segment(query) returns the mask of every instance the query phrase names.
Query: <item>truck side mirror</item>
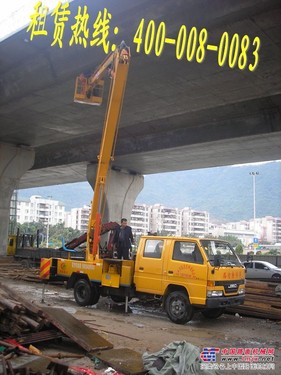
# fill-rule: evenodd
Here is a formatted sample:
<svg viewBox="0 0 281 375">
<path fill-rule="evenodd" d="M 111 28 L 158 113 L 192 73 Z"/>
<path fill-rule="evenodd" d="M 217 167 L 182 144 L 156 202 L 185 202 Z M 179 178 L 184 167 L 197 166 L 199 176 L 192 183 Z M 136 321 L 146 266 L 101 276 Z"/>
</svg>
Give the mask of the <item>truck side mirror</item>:
<svg viewBox="0 0 281 375">
<path fill-rule="evenodd" d="M 214 256 L 214 266 L 216 267 L 220 267 L 221 265 L 221 255 L 217 254 L 215 255 Z"/>
</svg>

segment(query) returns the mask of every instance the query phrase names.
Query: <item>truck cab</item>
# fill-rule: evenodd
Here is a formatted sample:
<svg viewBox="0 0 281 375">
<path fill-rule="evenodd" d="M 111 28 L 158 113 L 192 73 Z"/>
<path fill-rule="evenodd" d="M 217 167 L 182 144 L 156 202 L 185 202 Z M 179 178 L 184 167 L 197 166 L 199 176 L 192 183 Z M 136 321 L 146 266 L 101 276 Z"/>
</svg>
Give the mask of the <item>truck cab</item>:
<svg viewBox="0 0 281 375">
<path fill-rule="evenodd" d="M 163 297 L 163 305 L 170 319 L 176 323 L 184 323 L 191 319 L 195 310 L 199 308 L 206 317 L 218 317 L 223 313 L 226 307 L 243 303 L 245 294 L 245 270 L 239 259 L 228 242 L 212 239 L 205 239 L 182 237 L 169 237 L 145 236 L 141 238 L 136 257 L 134 277 L 134 282 L 137 293 L 145 293 L 157 295 Z"/>
</svg>

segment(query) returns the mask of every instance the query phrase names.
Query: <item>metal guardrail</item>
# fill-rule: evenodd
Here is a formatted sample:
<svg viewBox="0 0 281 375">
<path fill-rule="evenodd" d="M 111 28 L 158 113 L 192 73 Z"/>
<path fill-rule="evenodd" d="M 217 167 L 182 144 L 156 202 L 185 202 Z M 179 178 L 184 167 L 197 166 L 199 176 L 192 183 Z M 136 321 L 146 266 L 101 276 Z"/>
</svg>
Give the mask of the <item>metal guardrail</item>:
<svg viewBox="0 0 281 375">
<path fill-rule="evenodd" d="M 281 268 L 281 255 L 253 255 L 253 259 L 252 260 L 262 261 L 266 261 L 280 268 Z M 241 261 L 247 261 L 247 255 L 245 254 L 238 254 L 239 257 Z"/>
</svg>

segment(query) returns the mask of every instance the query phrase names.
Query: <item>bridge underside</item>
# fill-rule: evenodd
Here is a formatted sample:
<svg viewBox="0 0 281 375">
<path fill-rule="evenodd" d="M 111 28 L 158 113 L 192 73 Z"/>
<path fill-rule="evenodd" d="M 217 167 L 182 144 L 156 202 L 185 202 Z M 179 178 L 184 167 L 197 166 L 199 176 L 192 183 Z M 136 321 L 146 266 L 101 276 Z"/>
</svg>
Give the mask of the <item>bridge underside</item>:
<svg viewBox="0 0 281 375">
<path fill-rule="evenodd" d="M 109 40 L 117 44 L 123 39 L 131 48 L 132 58 L 114 160 L 111 167 L 139 174 L 148 174 L 251 162 L 281 159 L 281 28 L 281 4 L 279 0 L 269 0 L 258 2 L 251 0 L 232 1 L 208 0 L 187 1 L 183 0 L 134 0 L 98 0 L 94 1 L 86 0 L 88 11 L 92 18 L 102 9 L 107 8 L 112 14 L 112 29 L 116 24 L 119 28 L 119 35 L 109 35 Z M 46 26 L 50 34 L 46 37 L 35 37 L 33 41 L 28 41 L 28 34 L 23 30 L 0 43 L 0 142 L 30 148 L 36 152 L 34 166 L 21 178 L 19 187 L 23 188 L 86 180 L 86 165 L 97 162 L 106 103 L 100 107 L 84 106 L 73 102 L 74 78 L 82 72 L 92 72 L 105 57 L 102 47 L 67 46 L 71 31 L 65 31 L 63 48 L 52 46 L 52 19 L 48 18 Z M 236 33 L 241 37 L 248 35 L 252 43 L 257 35 L 261 41 L 258 66 L 254 72 L 218 65 L 217 54 L 213 51 L 207 51 L 203 63 L 175 58 L 175 46 L 167 44 L 159 58 L 153 54 L 137 53 L 133 39 L 142 17 L 147 24 L 151 18 L 157 26 L 161 21 L 165 22 L 167 37 L 176 39 L 181 25 L 186 25 L 188 31 L 195 26 L 199 32 L 204 26 L 208 32 L 208 43 L 218 46 L 224 31 L 231 37 Z M 77 5 L 75 1 L 69 4 L 74 16 Z M 254 62 L 251 48 L 248 55 L 249 62 Z"/>
<path fill-rule="evenodd" d="M 271 106 L 266 107 L 266 101 L 263 107 L 258 99 L 251 103 L 252 110 L 247 115 L 242 112 L 246 103 L 230 106 L 210 109 L 204 111 L 146 123 L 136 126 L 136 134 L 131 134 L 125 129 L 120 128 L 114 161 L 112 163 L 112 168 L 117 170 L 122 169 L 133 173 L 144 174 L 152 174 L 173 171 L 186 170 L 263 161 L 277 160 L 281 158 L 281 121 L 280 117 L 281 109 L 279 104 L 281 96 L 277 96 L 266 100 Z M 92 139 L 88 137 L 82 137 L 77 143 L 67 142 L 51 145 L 38 151 L 34 168 L 26 173 L 20 181 L 20 188 L 75 182 L 86 180 L 86 168 L 89 163 L 97 163 L 93 155 L 98 155 L 100 139 Z M 60 147 L 64 152 L 58 153 Z M 44 167 L 47 163 L 48 167 Z"/>
</svg>

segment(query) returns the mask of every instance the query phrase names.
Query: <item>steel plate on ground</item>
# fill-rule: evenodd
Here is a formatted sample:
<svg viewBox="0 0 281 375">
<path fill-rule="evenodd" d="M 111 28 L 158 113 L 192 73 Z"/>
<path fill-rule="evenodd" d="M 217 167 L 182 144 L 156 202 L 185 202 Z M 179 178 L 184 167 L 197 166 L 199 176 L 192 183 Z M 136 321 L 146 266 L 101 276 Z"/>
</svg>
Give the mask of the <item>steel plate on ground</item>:
<svg viewBox="0 0 281 375">
<path fill-rule="evenodd" d="M 148 373 L 143 366 L 142 355 L 139 353 L 133 350 L 125 348 L 118 349 L 114 349 L 96 353 L 93 355 L 101 360 L 101 361 L 126 375 L 140 375 Z"/>
<path fill-rule="evenodd" d="M 43 312 L 45 316 L 48 320 L 50 322 L 67 336 L 88 352 L 96 350 L 110 349 L 114 346 L 108 341 L 88 327 L 81 322 L 63 309 L 59 308 L 42 307 Z"/>
</svg>

